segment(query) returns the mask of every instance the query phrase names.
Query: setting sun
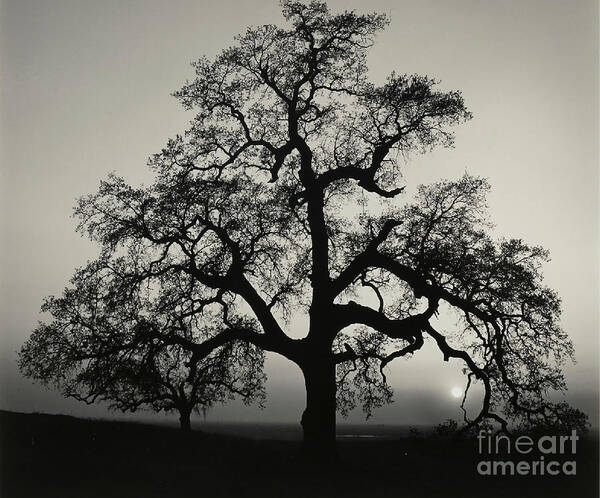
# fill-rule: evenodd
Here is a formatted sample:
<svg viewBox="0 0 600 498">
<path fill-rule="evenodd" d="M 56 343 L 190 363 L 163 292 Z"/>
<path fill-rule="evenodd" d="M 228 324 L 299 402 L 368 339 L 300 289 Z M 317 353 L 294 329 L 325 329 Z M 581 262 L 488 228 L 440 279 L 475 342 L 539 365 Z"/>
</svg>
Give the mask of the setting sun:
<svg viewBox="0 0 600 498">
<path fill-rule="evenodd" d="M 461 397 L 463 393 L 461 388 L 457 387 L 453 387 L 451 391 L 452 396 L 456 398 L 460 398 Z"/>
</svg>

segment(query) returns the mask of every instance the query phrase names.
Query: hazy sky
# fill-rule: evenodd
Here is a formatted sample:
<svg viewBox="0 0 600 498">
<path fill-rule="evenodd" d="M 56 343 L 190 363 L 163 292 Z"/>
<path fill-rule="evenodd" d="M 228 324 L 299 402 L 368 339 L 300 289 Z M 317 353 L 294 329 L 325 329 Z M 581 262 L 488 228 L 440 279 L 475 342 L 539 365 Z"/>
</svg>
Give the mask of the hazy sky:
<svg viewBox="0 0 600 498">
<path fill-rule="evenodd" d="M 75 197 L 95 191 L 100 180 L 113 170 L 135 183 L 151 180 L 145 160 L 192 119 L 169 94 L 194 75 L 189 63 L 202 55 L 212 56 L 231 44 L 233 36 L 251 25 L 282 22 L 277 0 L 188 0 L 0 0 L 1 227 L 0 232 L 0 409 L 106 416 L 105 408 L 82 406 L 19 377 L 15 354 L 41 317 L 38 310 L 44 296 L 61 293 L 74 269 L 97 254 L 97 247 L 74 232 L 75 221 L 70 217 Z M 596 0 L 413 0 L 329 1 L 331 10 L 367 8 L 389 14 L 392 22 L 371 51 L 370 66 L 373 79 L 380 81 L 390 72 L 429 74 L 441 80 L 444 89 L 460 89 L 475 119 L 457 129 L 456 148 L 413 158 L 404 171 L 411 192 L 418 183 L 470 173 L 488 177 L 493 187 L 489 205 L 498 235 L 520 237 L 549 249 L 553 260 L 545 267 L 546 283 L 559 291 L 564 303 L 563 325 L 574 340 L 578 363 L 567 368 L 570 402 L 589 412 L 597 426 L 598 386 L 598 8 Z M 458 402 L 449 395 L 451 387 L 462 384 L 461 363 L 443 363 L 438 351 L 429 345 L 408 361 L 393 363 L 391 378 L 397 402 L 375 413 L 375 423 L 433 423 L 458 414 Z M 236 405 L 219 409 L 213 416 L 228 419 L 298 421 L 305 402 L 300 372 L 283 360 L 269 356 L 269 400 L 265 411 Z"/>
</svg>

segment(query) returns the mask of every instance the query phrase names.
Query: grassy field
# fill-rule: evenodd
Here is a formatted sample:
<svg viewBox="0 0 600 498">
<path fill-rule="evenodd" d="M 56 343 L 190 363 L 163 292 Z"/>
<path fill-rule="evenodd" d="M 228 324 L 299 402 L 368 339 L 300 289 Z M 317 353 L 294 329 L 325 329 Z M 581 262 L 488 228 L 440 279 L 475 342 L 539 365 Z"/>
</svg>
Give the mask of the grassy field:
<svg viewBox="0 0 600 498">
<path fill-rule="evenodd" d="M 577 476 L 478 476 L 476 469 L 478 460 L 476 441 L 472 439 L 453 444 L 442 438 L 411 438 L 405 437 L 377 438 L 343 438 L 339 439 L 340 463 L 327 469 L 310 467 L 298 460 L 299 442 L 294 440 L 275 440 L 196 432 L 186 435 L 173 428 L 132 423 L 89 420 L 53 415 L 0 412 L 1 448 L 0 461 L 1 497 L 85 498 L 90 497 L 273 497 L 461 497 L 598 497 L 598 449 L 595 437 L 580 441 L 577 447 Z"/>
</svg>

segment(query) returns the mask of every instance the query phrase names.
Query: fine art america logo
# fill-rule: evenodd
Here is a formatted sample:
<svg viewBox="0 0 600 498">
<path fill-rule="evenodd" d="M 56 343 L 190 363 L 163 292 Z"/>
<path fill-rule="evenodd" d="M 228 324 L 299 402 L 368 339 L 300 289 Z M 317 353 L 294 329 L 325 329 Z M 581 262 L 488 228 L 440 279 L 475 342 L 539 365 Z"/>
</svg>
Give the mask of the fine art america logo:
<svg viewBox="0 0 600 498">
<path fill-rule="evenodd" d="M 477 465 L 477 471 L 480 475 L 489 476 L 503 475 L 542 476 L 576 475 L 576 465 L 575 456 L 578 437 L 576 431 L 572 430 L 571 435 L 552 436 L 546 435 L 540 437 L 536 440 L 526 435 L 519 436 L 514 440 L 505 435 L 493 435 L 488 431 L 480 431 L 477 437 L 478 443 L 478 452 L 481 459 Z"/>
</svg>

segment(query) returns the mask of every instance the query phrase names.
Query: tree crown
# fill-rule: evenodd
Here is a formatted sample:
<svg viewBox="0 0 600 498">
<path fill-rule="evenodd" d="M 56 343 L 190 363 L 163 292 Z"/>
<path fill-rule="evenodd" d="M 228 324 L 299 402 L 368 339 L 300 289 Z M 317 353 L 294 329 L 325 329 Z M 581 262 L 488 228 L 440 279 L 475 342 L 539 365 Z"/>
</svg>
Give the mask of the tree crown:
<svg viewBox="0 0 600 498">
<path fill-rule="evenodd" d="M 533 422 L 560 418 L 566 407 L 545 401 L 546 391 L 566 388 L 559 366 L 573 354 L 571 342 L 559 326 L 560 302 L 556 294 L 543 285 L 540 268 L 548 253 L 518 240 L 495 241 L 488 233 L 485 195 L 489 187 L 485 180 L 471 176 L 421 187 L 413 203 L 402 203 L 401 167 L 408 154 L 453 145 L 452 127 L 471 118 L 459 91 L 439 91 L 436 81 L 426 76 L 391 74 L 381 86 L 369 81 L 366 56 L 375 36 L 387 23 L 385 15 L 329 12 L 325 3 L 282 1 L 287 28 L 268 25 L 251 28 L 213 60 L 203 58 L 194 64 L 196 76 L 174 94 L 195 115 L 188 130 L 149 159 L 157 179 L 150 187 L 133 188 L 116 176 L 108 177 L 96 194 L 82 198 L 76 208 L 81 228 L 102 245 L 101 267 L 113 269 L 119 283 L 104 300 L 103 311 L 94 315 L 94 326 L 117 344 L 131 338 L 132 327 L 111 324 L 108 304 L 117 298 L 124 313 L 131 305 L 131 289 L 150 288 L 160 304 L 160 316 L 185 316 L 200 333 L 191 335 L 186 327 L 165 330 L 137 320 L 133 343 L 140 348 L 149 341 L 185 349 L 196 362 L 211 357 L 212 352 L 234 340 L 280 354 L 306 368 L 319 357 L 337 364 L 338 407 L 343 413 L 361 401 L 368 413 L 392 396 L 383 370 L 392 360 L 417 352 L 429 336 L 445 357 L 465 361 L 468 387 L 477 380 L 484 386 L 483 409 L 469 424 L 492 418 L 507 428 L 503 413 Z M 455 338 L 437 329 L 436 315 L 441 306 L 451 309 L 460 319 L 463 327 Z M 310 320 L 305 337 L 296 340 L 286 333 L 287 319 L 298 308 L 306 311 Z M 364 291 L 372 292 L 377 305 L 364 304 Z M 51 309 L 60 324 L 69 318 Z M 348 205 L 361 206 L 357 213 L 348 211 Z M 83 278 L 68 295 L 86 284 Z"/>
</svg>

